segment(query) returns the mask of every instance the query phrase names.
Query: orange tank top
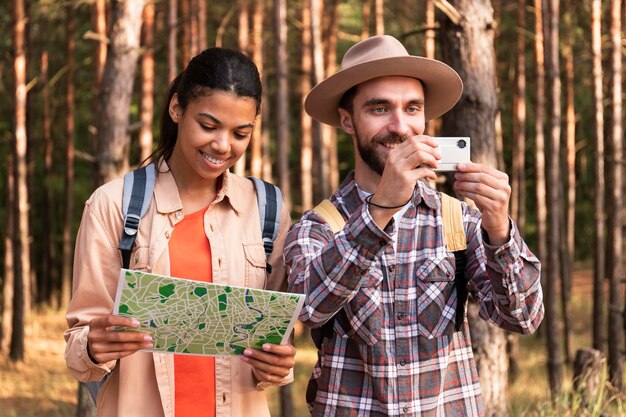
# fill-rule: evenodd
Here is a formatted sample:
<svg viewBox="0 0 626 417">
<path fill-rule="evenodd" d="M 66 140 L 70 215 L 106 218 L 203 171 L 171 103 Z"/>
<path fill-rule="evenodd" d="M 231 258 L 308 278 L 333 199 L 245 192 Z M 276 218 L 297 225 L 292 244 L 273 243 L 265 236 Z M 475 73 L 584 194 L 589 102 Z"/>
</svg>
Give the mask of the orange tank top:
<svg viewBox="0 0 626 417">
<path fill-rule="evenodd" d="M 215 363 L 213 357 L 189 355 L 175 355 L 174 360 L 175 384 L 175 417 L 212 417 L 216 416 L 215 391 Z M 175 226 L 169 244 L 171 277 L 181 277 L 201 281 L 212 282 L 212 269 L 210 244 L 204 232 L 204 214 L 208 208 L 204 208 L 188 215 Z"/>
</svg>

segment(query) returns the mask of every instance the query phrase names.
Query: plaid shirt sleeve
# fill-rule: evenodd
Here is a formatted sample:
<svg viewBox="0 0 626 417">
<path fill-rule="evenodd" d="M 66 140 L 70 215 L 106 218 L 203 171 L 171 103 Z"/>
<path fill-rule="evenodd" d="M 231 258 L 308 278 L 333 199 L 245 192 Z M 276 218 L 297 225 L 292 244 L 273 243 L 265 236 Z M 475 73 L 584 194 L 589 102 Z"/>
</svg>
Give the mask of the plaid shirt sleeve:
<svg viewBox="0 0 626 417">
<path fill-rule="evenodd" d="M 382 248 L 391 242 L 390 233 L 394 226 L 392 221 L 384 231 L 380 230 L 371 217 L 366 205 L 361 205 L 347 221 L 344 229 L 335 235 L 321 217 L 311 211 L 307 212 L 300 221 L 293 226 L 288 235 L 285 247 L 285 260 L 289 273 L 289 291 L 296 293 L 306 294 L 306 300 L 299 318 L 305 325 L 314 328 L 321 326 L 354 297 L 362 285 L 368 270 Z"/>
<path fill-rule="evenodd" d="M 544 312 L 542 288 L 540 283 L 541 267 L 540 261 L 529 249 L 523 240 L 515 223 L 511 220 L 510 240 L 500 247 L 492 246 L 485 242 L 486 232 L 481 228 L 480 215 L 477 210 L 465 208 L 464 213 L 468 239 L 466 275 L 468 279 L 468 287 L 474 299 L 480 306 L 480 317 L 506 330 L 524 334 L 534 333 L 543 319 Z"/>
</svg>

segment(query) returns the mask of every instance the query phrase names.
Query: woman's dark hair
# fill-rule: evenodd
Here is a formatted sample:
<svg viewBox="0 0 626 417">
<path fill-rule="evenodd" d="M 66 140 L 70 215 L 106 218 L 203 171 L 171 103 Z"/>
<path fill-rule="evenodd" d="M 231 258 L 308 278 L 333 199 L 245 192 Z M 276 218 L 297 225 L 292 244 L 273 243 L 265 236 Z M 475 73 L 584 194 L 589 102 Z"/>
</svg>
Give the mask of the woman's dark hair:
<svg viewBox="0 0 626 417">
<path fill-rule="evenodd" d="M 184 112 L 191 100 L 216 90 L 235 94 L 239 97 L 248 97 L 255 100 L 257 115 L 261 106 L 262 87 L 258 69 L 250 59 L 240 52 L 221 48 L 210 48 L 205 50 L 191 60 L 183 72 L 178 75 L 171 83 L 161 115 L 160 136 L 158 145 L 152 154 L 147 160 L 154 162 L 164 159 L 169 159 L 176 144 L 178 126 L 171 118 L 169 112 L 169 105 L 175 93 Z"/>
</svg>

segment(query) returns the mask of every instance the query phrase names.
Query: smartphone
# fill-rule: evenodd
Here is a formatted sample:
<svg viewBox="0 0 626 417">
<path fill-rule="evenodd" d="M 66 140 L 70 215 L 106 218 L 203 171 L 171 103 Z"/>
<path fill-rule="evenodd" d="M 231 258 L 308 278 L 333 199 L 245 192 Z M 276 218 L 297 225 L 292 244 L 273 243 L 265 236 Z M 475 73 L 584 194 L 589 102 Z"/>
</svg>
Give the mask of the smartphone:
<svg viewBox="0 0 626 417">
<path fill-rule="evenodd" d="M 458 163 L 470 162 L 470 137 L 432 137 L 439 144 L 438 148 L 441 155 L 442 159 L 438 161 L 438 166 L 434 171 L 442 172 L 455 171 Z"/>
</svg>

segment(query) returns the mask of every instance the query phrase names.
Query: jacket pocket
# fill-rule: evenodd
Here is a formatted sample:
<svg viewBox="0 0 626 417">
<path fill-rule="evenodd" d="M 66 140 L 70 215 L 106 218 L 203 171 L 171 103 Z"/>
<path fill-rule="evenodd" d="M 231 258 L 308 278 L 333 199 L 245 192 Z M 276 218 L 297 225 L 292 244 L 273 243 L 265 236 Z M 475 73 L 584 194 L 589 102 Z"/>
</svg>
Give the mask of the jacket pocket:
<svg viewBox="0 0 626 417">
<path fill-rule="evenodd" d="M 245 272 L 245 287 L 265 289 L 266 281 L 266 258 L 263 245 L 259 244 L 249 244 L 243 243 L 244 254 L 246 259 Z"/>
<path fill-rule="evenodd" d="M 355 337 L 369 346 L 373 346 L 380 340 L 383 324 L 382 289 L 382 272 L 377 268 L 372 268 L 363 279 L 361 286 L 355 295 L 343 309 L 344 314 L 338 313 L 338 318 L 335 329 L 340 336 L 349 338 Z"/>
<path fill-rule="evenodd" d="M 427 259 L 416 271 L 417 293 L 417 322 L 419 335 L 432 339 L 449 333 L 454 330 L 454 324 L 456 304 L 456 299 L 454 261 L 454 256 L 450 254 L 449 256 Z"/>
</svg>

